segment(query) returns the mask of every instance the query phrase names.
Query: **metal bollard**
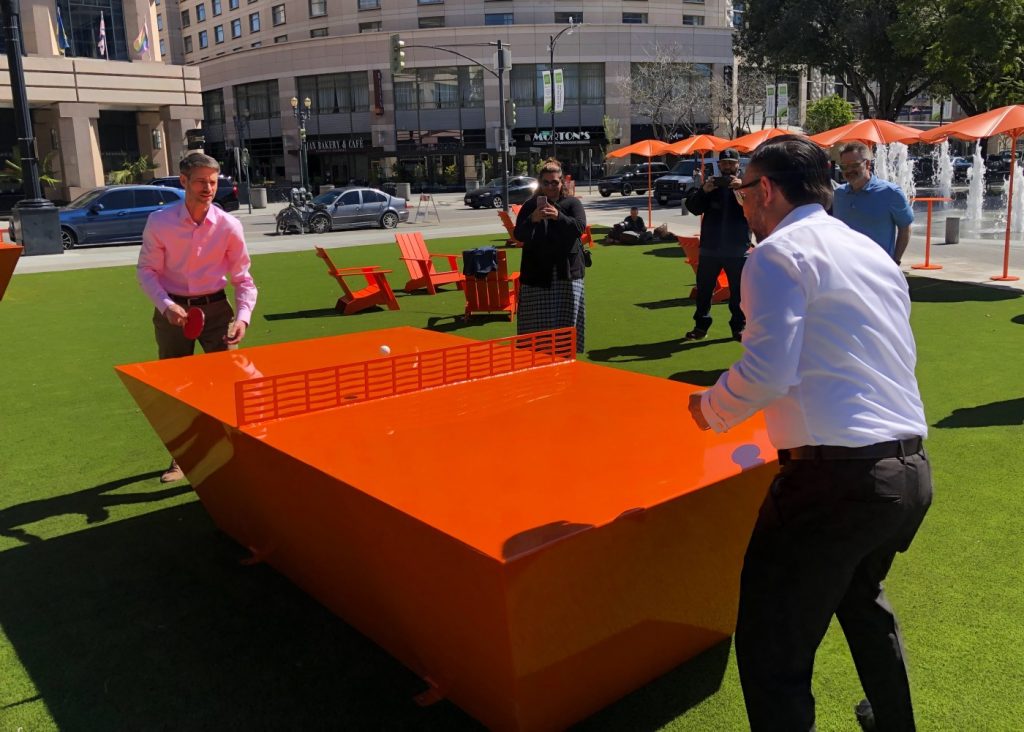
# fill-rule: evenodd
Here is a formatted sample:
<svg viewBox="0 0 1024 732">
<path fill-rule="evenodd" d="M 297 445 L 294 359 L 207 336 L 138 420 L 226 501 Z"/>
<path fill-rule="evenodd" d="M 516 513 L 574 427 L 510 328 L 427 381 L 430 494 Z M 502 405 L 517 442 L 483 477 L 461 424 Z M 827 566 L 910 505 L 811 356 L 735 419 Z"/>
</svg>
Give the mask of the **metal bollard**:
<svg viewBox="0 0 1024 732">
<path fill-rule="evenodd" d="M 949 216 L 945 220 L 945 233 L 944 244 L 955 244 L 959 243 L 960 237 L 960 217 Z"/>
</svg>

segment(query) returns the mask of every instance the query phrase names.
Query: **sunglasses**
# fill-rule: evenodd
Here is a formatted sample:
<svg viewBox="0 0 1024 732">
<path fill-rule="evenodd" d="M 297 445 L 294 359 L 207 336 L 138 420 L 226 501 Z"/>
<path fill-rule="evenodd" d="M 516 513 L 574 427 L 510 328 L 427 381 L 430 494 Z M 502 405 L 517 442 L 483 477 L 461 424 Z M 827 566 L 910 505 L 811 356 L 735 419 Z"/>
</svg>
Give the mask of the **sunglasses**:
<svg viewBox="0 0 1024 732">
<path fill-rule="evenodd" d="M 749 188 L 759 183 L 762 178 L 772 179 L 768 176 L 759 176 L 751 180 L 732 189 L 733 192 L 739 204 L 743 205 L 745 198 L 745 194 L 743 193 L 743 189 Z"/>
<path fill-rule="evenodd" d="M 854 171 L 863 166 L 867 161 L 865 160 L 855 162 L 846 164 L 839 164 L 838 166 L 841 171 L 845 172 L 849 172 Z"/>
<path fill-rule="evenodd" d="M 561 186 L 563 182 L 559 179 L 554 180 L 543 180 L 539 181 L 539 186 Z"/>
</svg>

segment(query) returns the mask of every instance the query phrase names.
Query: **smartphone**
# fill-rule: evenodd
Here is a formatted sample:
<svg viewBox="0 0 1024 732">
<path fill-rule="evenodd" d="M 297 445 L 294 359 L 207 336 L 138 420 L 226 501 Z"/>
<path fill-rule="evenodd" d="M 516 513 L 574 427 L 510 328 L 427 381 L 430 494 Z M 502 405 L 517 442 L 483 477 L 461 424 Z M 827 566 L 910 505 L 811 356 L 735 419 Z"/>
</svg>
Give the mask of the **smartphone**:
<svg viewBox="0 0 1024 732">
<path fill-rule="evenodd" d="M 723 176 L 716 176 L 714 180 L 715 180 L 716 186 L 720 188 L 726 188 L 730 186 L 733 177 L 731 176 L 721 175 Z"/>
<path fill-rule="evenodd" d="M 546 207 L 548 203 L 548 200 L 546 196 L 540 195 L 537 198 L 537 210 L 542 209 Z"/>
</svg>

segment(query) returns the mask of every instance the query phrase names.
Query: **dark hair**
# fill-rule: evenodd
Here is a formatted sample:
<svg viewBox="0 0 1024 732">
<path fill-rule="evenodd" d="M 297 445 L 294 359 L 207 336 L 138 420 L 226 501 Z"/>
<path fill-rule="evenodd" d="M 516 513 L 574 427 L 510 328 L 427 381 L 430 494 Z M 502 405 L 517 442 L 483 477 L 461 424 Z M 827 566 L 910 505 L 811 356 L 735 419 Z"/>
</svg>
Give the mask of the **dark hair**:
<svg viewBox="0 0 1024 732">
<path fill-rule="evenodd" d="M 759 145 L 751 155 L 747 168 L 756 170 L 757 174 L 770 179 L 780 188 L 783 195 L 790 204 L 798 206 L 817 202 L 827 209 L 832 203 L 832 187 L 829 176 L 829 160 L 823 149 L 807 138 L 799 135 L 783 135 L 771 139 Z"/>
<path fill-rule="evenodd" d="M 561 178 L 561 184 L 559 188 L 559 198 L 565 194 L 565 184 L 563 171 L 561 163 L 556 158 L 547 158 L 538 169 L 537 178 L 539 182 L 545 174 L 553 174 L 557 173 Z M 539 186 L 533 197 L 543 194 L 543 189 Z"/>
</svg>

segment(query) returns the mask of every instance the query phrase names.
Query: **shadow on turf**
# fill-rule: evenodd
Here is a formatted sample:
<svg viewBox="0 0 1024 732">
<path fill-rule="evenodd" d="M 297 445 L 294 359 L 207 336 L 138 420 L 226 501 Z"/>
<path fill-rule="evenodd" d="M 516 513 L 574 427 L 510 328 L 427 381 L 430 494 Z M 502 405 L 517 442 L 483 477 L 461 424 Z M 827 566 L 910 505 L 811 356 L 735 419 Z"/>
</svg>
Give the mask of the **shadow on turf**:
<svg viewBox="0 0 1024 732">
<path fill-rule="evenodd" d="M 57 729 L 312 729 L 464 731 L 484 729 L 447 700 L 422 708 L 412 698 L 426 688 L 419 678 L 266 565 L 240 566 L 247 553 L 215 528 L 199 503 L 191 503 L 0 552 L 0 586 L 19 589 L 0 605 L 0 625 Z M 626 697 L 583 723 L 581 729 L 655 730 L 715 692 L 720 686 L 730 650 L 726 641 Z M 17 708 L 33 699 L 9 699 L 6 717 L 16 723 Z"/>
<path fill-rule="evenodd" d="M 915 302 L 949 303 L 954 302 L 985 302 L 1011 300 L 1024 296 L 1021 291 L 1010 288 L 952 281 L 941 280 L 924 277 L 911 276 L 907 279 L 911 300 Z"/>
<path fill-rule="evenodd" d="M 956 409 L 949 415 L 934 424 L 935 428 L 952 428 L 1024 425 L 1024 397 L 1015 399 L 1007 400 L 971 407 Z"/>
<path fill-rule="evenodd" d="M 694 370 L 678 372 L 671 375 L 667 378 L 674 381 L 705 387 L 710 387 L 717 383 L 719 377 L 728 369 L 720 369 L 718 370 Z"/>
<path fill-rule="evenodd" d="M 36 536 L 21 528 L 53 517 L 65 515 L 82 515 L 89 524 L 100 523 L 109 519 L 109 507 L 155 502 L 191 492 L 190 486 L 184 485 L 127 493 L 110 493 L 126 486 L 157 478 L 162 474 L 161 470 L 120 479 L 74 493 L 19 504 L 0 510 L 0 536 L 9 537 L 27 544 L 44 541 L 41 537 Z"/>
<path fill-rule="evenodd" d="M 696 348 L 712 345 L 732 342 L 732 338 L 710 339 L 699 341 L 685 341 L 680 338 L 660 342 L 613 347 L 593 350 L 588 352 L 589 359 L 596 362 L 615 363 L 625 363 L 635 361 L 657 360 L 669 358 L 675 354 Z"/>
<path fill-rule="evenodd" d="M 670 246 L 655 249 L 651 249 L 643 252 L 645 255 L 666 258 L 683 258 L 686 256 L 680 246 Z"/>
<path fill-rule="evenodd" d="M 695 301 L 691 298 L 673 298 L 671 299 L 649 302 L 635 303 L 635 306 L 650 310 L 654 310 L 693 305 Z"/>
</svg>

